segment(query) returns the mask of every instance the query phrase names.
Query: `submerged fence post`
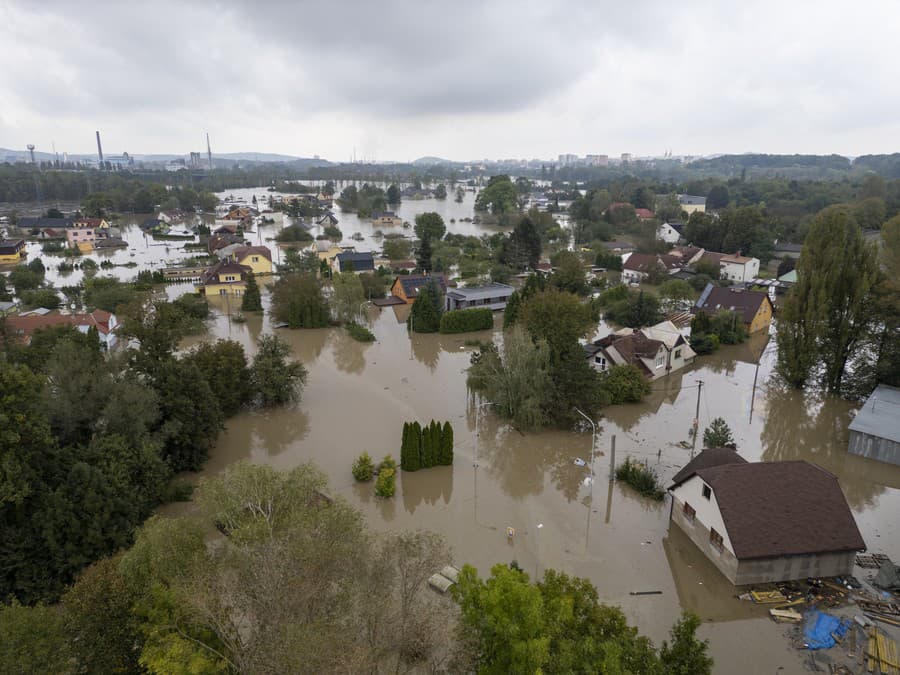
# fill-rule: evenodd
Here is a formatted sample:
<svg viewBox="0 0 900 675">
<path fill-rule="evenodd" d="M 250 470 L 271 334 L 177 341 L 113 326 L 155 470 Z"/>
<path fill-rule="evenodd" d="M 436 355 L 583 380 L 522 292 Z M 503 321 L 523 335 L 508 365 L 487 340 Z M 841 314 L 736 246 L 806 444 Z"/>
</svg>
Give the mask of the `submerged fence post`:
<svg viewBox="0 0 900 675">
<path fill-rule="evenodd" d="M 612 482 L 615 476 L 615 457 L 616 435 L 614 434 L 611 441 L 611 453 L 610 466 L 609 481 Z"/>
</svg>

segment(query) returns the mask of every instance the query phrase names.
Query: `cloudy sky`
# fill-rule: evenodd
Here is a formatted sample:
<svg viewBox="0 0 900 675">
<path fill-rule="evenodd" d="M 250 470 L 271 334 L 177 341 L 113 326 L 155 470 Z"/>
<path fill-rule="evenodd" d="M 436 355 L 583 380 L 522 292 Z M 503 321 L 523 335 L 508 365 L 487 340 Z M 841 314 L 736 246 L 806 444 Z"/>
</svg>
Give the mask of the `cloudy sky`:
<svg viewBox="0 0 900 675">
<path fill-rule="evenodd" d="M 900 151 L 900 59 L 895 48 L 900 6 L 898 0 L 732 2 L 639 0 L 617 1 L 457 0 L 453 2 L 227 1 L 136 2 L 0 0 L 0 147 L 23 149 L 28 142 L 45 151 L 94 152 L 94 131 L 100 129 L 106 153 L 176 153 L 205 149 L 205 132 L 210 132 L 214 152 L 260 151 L 347 160 L 355 148 L 358 159 L 409 160 L 426 154 L 458 159 L 555 156 L 560 153 L 661 155 L 759 151 L 859 154 Z"/>
</svg>

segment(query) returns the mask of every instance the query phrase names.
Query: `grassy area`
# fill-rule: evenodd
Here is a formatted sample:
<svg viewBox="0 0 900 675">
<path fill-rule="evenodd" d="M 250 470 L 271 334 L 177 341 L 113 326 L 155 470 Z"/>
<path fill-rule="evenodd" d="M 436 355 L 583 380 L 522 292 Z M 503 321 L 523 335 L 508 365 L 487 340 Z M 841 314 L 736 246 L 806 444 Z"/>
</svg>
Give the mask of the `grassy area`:
<svg viewBox="0 0 900 675">
<path fill-rule="evenodd" d="M 353 339 L 362 342 L 373 342 L 375 339 L 375 335 L 366 327 L 354 322 L 351 322 L 346 325 L 348 332 Z"/>
</svg>

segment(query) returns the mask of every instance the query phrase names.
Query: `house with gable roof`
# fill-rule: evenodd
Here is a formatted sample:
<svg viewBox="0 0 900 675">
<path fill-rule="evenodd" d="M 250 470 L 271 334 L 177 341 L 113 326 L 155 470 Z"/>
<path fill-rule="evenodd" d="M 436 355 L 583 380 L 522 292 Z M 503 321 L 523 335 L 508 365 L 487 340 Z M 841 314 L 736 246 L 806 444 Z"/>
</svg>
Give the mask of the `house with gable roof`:
<svg viewBox="0 0 900 675">
<path fill-rule="evenodd" d="M 704 449 L 675 475 L 668 490 L 671 495 L 670 522 L 679 527 L 733 585 L 747 585 L 817 577 L 830 577 L 852 574 L 856 554 L 867 548 L 836 476 L 817 465 L 803 461 L 757 462 L 749 463 L 732 448 Z"/>
<path fill-rule="evenodd" d="M 701 313 L 714 314 L 722 310 L 735 312 L 739 317 L 750 334 L 768 330 L 772 320 L 774 307 L 767 293 L 736 287 L 719 287 L 709 282 L 691 310 L 691 314 L 695 315 Z"/>
</svg>

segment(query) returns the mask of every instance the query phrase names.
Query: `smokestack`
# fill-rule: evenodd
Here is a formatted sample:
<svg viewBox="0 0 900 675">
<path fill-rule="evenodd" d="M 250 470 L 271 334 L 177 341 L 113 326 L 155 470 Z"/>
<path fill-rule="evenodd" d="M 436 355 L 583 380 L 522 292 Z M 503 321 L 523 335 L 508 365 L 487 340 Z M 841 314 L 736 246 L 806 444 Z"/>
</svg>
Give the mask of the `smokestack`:
<svg viewBox="0 0 900 675">
<path fill-rule="evenodd" d="M 29 150 L 31 163 L 34 164 L 36 163 L 34 154 L 35 146 L 34 144 L 29 144 L 28 143 L 27 148 Z"/>
<path fill-rule="evenodd" d="M 207 142 L 208 158 L 208 165 L 209 170 L 212 170 L 213 166 L 209 135 L 207 131 L 206 138 Z"/>
<path fill-rule="evenodd" d="M 99 131 L 96 131 L 96 136 L 98 153 L 99 163 L 102 165 L 104 161 L 103 156 L 100 136 Z"/>
</svg>

